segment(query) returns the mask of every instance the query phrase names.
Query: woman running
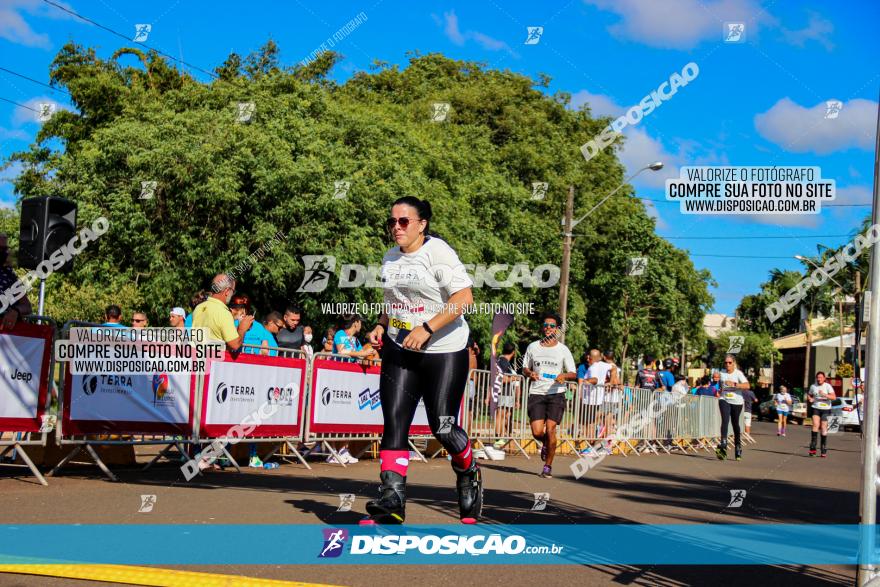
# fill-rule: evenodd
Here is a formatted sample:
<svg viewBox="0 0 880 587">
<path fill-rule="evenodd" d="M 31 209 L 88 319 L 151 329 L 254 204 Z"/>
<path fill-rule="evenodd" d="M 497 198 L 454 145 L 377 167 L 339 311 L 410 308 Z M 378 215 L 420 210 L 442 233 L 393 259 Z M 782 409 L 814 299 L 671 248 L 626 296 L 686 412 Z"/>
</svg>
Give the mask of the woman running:
<svg viewBox="0 0 880 587">
<path fill-rule="evenodd" d="M 405 517 L 405 488 L 409 458 L 408 435 L 419 400 L 423 399 L 431 431 L 450 454 L 456 475 L 460 516 L 462 523 L 476 523 L 482 509 L 482 486 L 480 470 L 472 453 L 468 436 L 457 422 L 467 378 L 469 360 L 467 347 L 469 328 L 462 316 L 465 306 L 473 304 L 472 282 L 455 252 L 446 242 L 428 233 L 432 214 L 429 202 L 408 195 L 393 202 L 387 226 L 397 245 L 383 257 L 382 273 L 386 311 L 368 337 L 374 345 L 382 341 L 380 392 L 384 426 L 380 449 L 380 486 L 378 499 L 369 501 L 366 506 L 369 516 L 361 524 L 402 523 Z"/>
<path fill-rule="evenodd" d="M 720 443 L 716 450 L 716 455 L 719 460 L 727 459 L 727 447 L 728 425 L 732 424 L 734 434 L 735 452 L 736 461 L 742 459 L 741 433 L 739 420 L 744 404 L 742 391 L 749 388 L 748 380 L 736 366 L 735 356 L 727 354 L 724 361 L 724 369 L 720 373 L 721 395 L 719 399 L 719 406 L 722 421 L 721 428 L 721 438 Z"/>
<path fill-rule="evenodd" d="M 790 412 L 793 401 L 786 386 L 782 385 L 781 384 L 779 392 L 775 394 L 774 399 L 777 415 L 778 415 L 777 436 L 786 436 L 786 430 L 787 418 Z"/>
</svg>

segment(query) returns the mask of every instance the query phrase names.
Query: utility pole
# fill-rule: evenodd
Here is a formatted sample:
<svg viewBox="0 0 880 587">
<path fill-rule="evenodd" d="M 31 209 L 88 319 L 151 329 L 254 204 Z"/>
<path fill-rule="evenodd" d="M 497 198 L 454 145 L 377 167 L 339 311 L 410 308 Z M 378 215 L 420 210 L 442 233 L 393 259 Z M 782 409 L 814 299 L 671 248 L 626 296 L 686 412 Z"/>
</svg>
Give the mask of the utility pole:
<svg viewBox="0 0 880 587">
<path fill-rule="evenodd" d="M 861 290 L 861 271 L 856 269 L 855 275 L 854 310 L 854 338 L 853 351 L 853 377 L 861 379 L 860 369 L 861 361 L 861 353 L 860 349 L 862 325 Z M 862 412 L 864 412 L 864 406 L 862 406 Z M 864 380 L 861 384 L 864 385 Z M 854 395 L 856 394 L 854 389 Z"/>
<path fill-rule="evenodd" d="M 880 373 L 880 328 L 880 307 L 877 296 L 873 295 L 880 280 L 880 255 L 875 247 L 871 249 L 870 272 L 868 278 L 871 289 L 865 294 L 871 293 L 867 317 L 868 329 L 868 340 L 866 358 L 866 376 L 864 397 L 865 403 L 865 414 L 862 427 L 864 444 L 862 455 L 862 468 L 860 500 L 860 534 L 859 565 L 857 585 L 865 586 L 877 576 L 875 565 L 871 563 L 876 554 L 875 536 L 878 462 L 878 427 L 880 416 L 880 382 L 877 377 Z M 880 107 L 878 107 L 875 152 L 872 216 L 872 224 L 880 223 Z"/>
<path fill-rule="evenodd" d="M 567 324 L 567 303 L 569 283 L 570 263 L 572 240 L 572 229 L 574 198 L 574 186 L 569 186 L 564 219 L 564 234 L 560 289 L 559 300 L 559 312 L 562 322 L 561 329 L 560 341 L 564 342 L 565 338 L 565 334 L 568 329 Z"/>
</svg>

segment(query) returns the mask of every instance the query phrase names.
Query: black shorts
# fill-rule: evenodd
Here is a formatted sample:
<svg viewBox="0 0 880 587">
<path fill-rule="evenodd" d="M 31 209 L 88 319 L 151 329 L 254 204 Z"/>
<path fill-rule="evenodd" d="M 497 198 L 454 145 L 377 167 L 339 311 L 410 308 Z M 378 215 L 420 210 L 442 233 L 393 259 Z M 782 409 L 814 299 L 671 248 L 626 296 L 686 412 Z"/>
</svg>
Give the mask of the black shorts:
<svg viewBox="0 0 880 587">
<path fill-rule="evenodd" d="M 551 420 L 560 423 L 566 408 L 566 399 L 564 393 L 554 393 L 556 394 L 538 395 L 530 395 L 528 401 L 528 415 L 530 421 L 536 421 Z"/>
<path fill-rule="evenodd" d="M 812 416 L 817 416 L 820 418 L 820 422 L 827 421 L 831 411 L 830 409 L 813 409 Z"/>
</svg>

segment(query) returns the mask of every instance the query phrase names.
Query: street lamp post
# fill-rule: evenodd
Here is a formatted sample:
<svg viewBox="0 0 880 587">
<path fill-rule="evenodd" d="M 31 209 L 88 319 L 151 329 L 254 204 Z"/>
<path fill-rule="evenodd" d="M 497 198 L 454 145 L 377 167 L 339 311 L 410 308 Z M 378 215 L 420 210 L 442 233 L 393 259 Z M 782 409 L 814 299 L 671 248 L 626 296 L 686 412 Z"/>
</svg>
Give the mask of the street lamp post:
<svg viewBox="0 0 880 587">
<path fill-rule="evenodd" d="M 838 304 L 839 336 L 839 362 L 843 363 L 844 357 L 844 345 L 843 340 L 844 334 L 843 311 L 844 286 L 834 279 L 819 265 L 810 258 L 799 255 L 795 255 L 794 258 L 801 261 L 808 263 L 826 275 L 830 281 L 834 283 L 841 289 L 838 298 Z"/>
<path fill-rule="evenodd" d="M 630 176 L 610 192 L 597 204 L 586 213 L 576 220 L 572 220 L 573 214 L 574 186 L 569 187 L 565 216 L 561 221 L 564 228 L 563 251 L 561 274 L 559 302 L 560 309 L 559 314 L 564 327 L 560 337 L 563 342 L 567 326 L 567 306 L 569 279 L 571 247 L 574 227 L 585 219 L 631 180 L 646 170 L 658 171 L 664 167 L 663 162 L 657 161 L 642 168 Z"/>
</svg>

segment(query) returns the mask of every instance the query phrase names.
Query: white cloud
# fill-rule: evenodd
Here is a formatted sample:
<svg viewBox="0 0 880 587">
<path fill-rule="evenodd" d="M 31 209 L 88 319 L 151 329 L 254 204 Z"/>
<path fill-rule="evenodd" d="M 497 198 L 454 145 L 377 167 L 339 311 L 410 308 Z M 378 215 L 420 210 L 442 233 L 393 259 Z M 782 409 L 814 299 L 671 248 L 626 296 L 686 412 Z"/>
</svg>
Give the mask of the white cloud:
<svg viewBox="0 0 880 587">
<path fill-rule="evenodd" d="M 873 195 L 871 186 L 859 185 L 846 186 L 842 187 L 838 183 L 834 204 L 871 204 L 873 199 Z M 871 206 L 835 206 L 827 207 L 823 206 L 823 211 L 829 210 L 835 218 L 860 220 L 871 212 Z"/>
<path fill-rule="evenodd" d="M 618 157 L 627 169 L 628 174 L 632 175 L 647 165 L 656 161 L 664 162 L 664 168 L 658 171 L 646 170 L 633 180 L 634 185 L 665 190 L 665 180 L 679 176 L 679 157 L 666 150 L 660 141 L 650 137 L 644 129 L 632 128 L 625 131 L 625 138 L 622 149 L 618 152 Z"/>
<path fill-rule="evenodd" d="M 572 95 L 570 105 L 574 109 L 579 109 L 583 104 L 588 104 L 593 118 L 608 116 L 616 118 L 624 114 L 625 109 L 616 103 L 606 95 L 594 94 L 586 90 L 582 90 Z"/>
<path fill-rule="evenodd" d="M 812 40 L 817 42 L 824 46 L 826 50 L 830 51 L 834 48 L 834 44 L 830 41 L 830 35 L 834 29 L 833 22 L 823 18 L 817 12 L 809 11 L 810 16 L 808 25 L 805 29 L 795 30 L 782 29 L 784 39 L 790 44 L 803 48 L 806 42 Z"/>
<path fill-rule="evenodd" d="M 433 14 L 432 16 L 435 22 L 443 26 L 444 33 L 451 42 L 459 46 L 463 46 L 469 40 L 475 41 L 485 49 L 492 51 L 506 50 L 512 55 L 518 55 L 503 41 L 499 40 L 477 31 L 467 31 L 462 33 L 459 26 L 458 18 L 454 11 L 443 13 L 443 20 Z"/>
<path fill-rule="evenodd" d="M 0 208 L 14 208 L 17 201 L 17 197 L 14 193 L 14 187 L 12 182 L 21 172 L 23 166 L 21 162 L 15 161 L 0 170 Z"/>
<path fill-rule="evenodd" d="M 878 102 L 862 99 L 854 99 L 844 103 L 837 118 L 826 118 L 826 103 L 822 102 L 810 108 L 804 107 L 785 97 L 772 106 L 768 111 L 755 115 L 755 126 L 759 134 L 764 138 L 789 152 L 812 152 L 819 155 L 855 148 L 869 150 L 873 148 Z"/>
<path fill-rule="evenodd" d="M 9 129 L 0 127 L 0 141 L 11 140 L 23 140 L 28 141 L 31 137 L 25 131 L 18 129 Z"/>
<path fill-rule="evenodd" d="M 0 0 L 0 37 L 14 43 L 30 47 L 51 48 L 51 43 L 47 34 L 34 31 L 24 18 L 23 13 L 27 13 L 34 16 L 45 17 L 56 19 L 69 19 L 74 18 L 66 13 L 39 0 Z M 61 5 L 70 8 L 65 2 L 57 2 Z"/>
<path fill-rule="evenodd" d="M 40 104 L 47 103 L 54 104 L 56 113 L 62 110 L 70 110 L 70 108 L 49 97 L 43 96 L 30 99 L 22 104 L 28 108 L 17 106 L 13 109 L 12 121 L 15 126 L 20 126 L 26 123 L 42 124 L 38 119 L 38 113 L 40 110 Z"/>
<path fill-rule="evenodd" d="M 618 14 L 621 18 L 620 22 L 609 27 L 609 31 L 616 36 L 640 42 L 650 46 L 665 48 L 689 49 L 706 40 L 722 41 L 724 22 L 746 22 L 746 39 L 754 37 L 761 26 L 776 24 L 776 19 L 763 10 L 755 0 L 666 0 L 662 2 L 646 0 L 584 0 L 587 4 Z"/>
</svg>

